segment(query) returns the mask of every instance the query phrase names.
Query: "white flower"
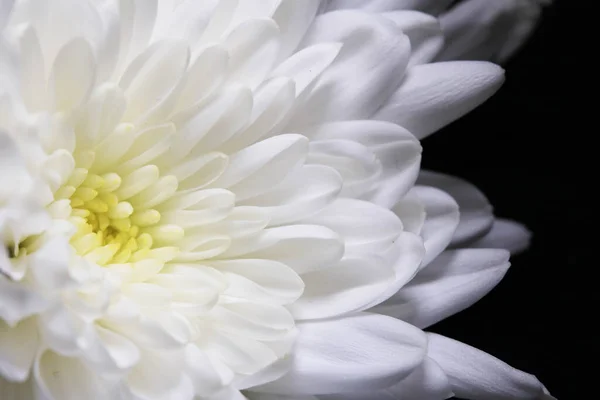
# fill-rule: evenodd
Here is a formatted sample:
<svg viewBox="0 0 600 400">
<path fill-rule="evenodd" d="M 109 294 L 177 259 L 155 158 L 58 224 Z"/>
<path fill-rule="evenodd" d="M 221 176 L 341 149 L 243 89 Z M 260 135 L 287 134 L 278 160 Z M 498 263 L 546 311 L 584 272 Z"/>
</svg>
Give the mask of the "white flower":
<svg viewBox="0 0 600 400">
<path fill-rule="evenodd" d="M 0 398 L 5 399 L 75 400 L 86 399 L 156 400 L 301 398 L 306 395 L 373 397 L 380 390 L 400 390 L 406 398 L 424 393 L 441 399 L 451 391 L 464 396 L 495 398 L 546 396 L 540 382 L 464 345 L 424 333 L 421 329 L 471 304 L 491 288 L 506 271 L 508 254 L 502 250 L 445 250 L 448 245 L 471 242 L 491 229 L 492 214 L 464 214 L 462 228 L 457 203 L 443 191 L 445 179 L 416 187 L 421 149 L 418 140 L 466 113 L 492 95 L 504 80 L 501 68 L 485 62 L 430 63 L 441 43 L 440 27 L 430 16 L 398 12 L 393 18 L 353 10 L 320 14 L 320 1 L 230 0 L 200 2 L 193 0 L 0 0 L 0 357 Z M 476 360 L 481 376 L 456 368 L 461 357 Z M 478 273 L 478 284 L 467 278 Z M 485 386 L 491 378 L 499 387 Z"/>
<path fill-rule="evenodd" d="M 553 0 L 463 0 L 459 1 L 447 0 L 330 0 L 326 6 L 328 10 L 343 9 L 362 9 L 373 12 L 381 12 L 389 16 L 393 15 L 399 10 L 415 10 L 438 16 L 445 38 L 442 52 L 438 53 L 436 60 L 486 60 L 504 64 L 517 52 L 532 34 L 540 18 L 543 6 L 549 5 Z"/>
</svg>

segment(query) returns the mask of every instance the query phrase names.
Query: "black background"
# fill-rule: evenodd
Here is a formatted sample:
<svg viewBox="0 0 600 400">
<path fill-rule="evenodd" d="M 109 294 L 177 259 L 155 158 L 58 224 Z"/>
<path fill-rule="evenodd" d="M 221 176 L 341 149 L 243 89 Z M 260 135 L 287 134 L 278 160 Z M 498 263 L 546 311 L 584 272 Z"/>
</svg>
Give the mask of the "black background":
<svg viewBox="0 0 600 400">
<path fill-rule="evenodd" d="M 577 53 L 574 41 L 586 40 L 571 34 L 580 28 L 586 11 L 584 2 L 563 0 L 545 10 L 542 21 L 532 39 L 506 66 L 506 83 L 494 97 L 478 109 L 424 141 L 423 167 L 462 177 L 473 183 L 485 193 L 495 208 L 495 215 L 523 222 L 533 233 L 532 246 L 528 251 L 512 259 L 512 266 L 503 281 L 486 297 L 472 307 L 434 326 L 430 330 L 462 341 L 490 353 L 515 367 L 536 375 L 559 400 L 599 399 L 598 391 L 588 393 L 584 388 L 586 371 L 597 381 L 599 355 L 594 343 L 598 337 L 595 326 L 598 310 L 592 307 L 588 313 L 584 309 L 591 305 L 594 294 L 586 290 L 582 281 L 594 279 L 590 271 L 598 265 L 583 265 L 585 246 L 581 239 L 580 222 L 591 217 L 593 202 L 577 201 L 574 177 L 580 174 L 572 172 L 574 156 L 567 143 L 587 133 L 564 128 L 566 117 L 578 98 L 568 94 L 577 79 L 577 71 L 585 56 Z"/>
</svg>

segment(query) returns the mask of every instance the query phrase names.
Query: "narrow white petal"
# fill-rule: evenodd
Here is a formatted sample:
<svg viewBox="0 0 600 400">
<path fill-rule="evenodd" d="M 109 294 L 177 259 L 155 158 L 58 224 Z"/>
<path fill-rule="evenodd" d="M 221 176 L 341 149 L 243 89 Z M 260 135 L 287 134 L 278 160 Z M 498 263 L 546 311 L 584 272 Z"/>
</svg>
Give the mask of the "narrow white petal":
<svg viewBox="0 0 600 400">
<path fill-rule="evenodd" d="M 409 70 L 405 79 L 399 88 L 375 114 L 375 118 L 393 122 L 407 129 L 420 139 L 425 137 L 469 112 L 492 96 L 500 87 L 504 80 L 504 71 L 498 66 L 490 63 L 480 62 L 457 61 L 414 66 Z"/>
<path fill-rule="evenodd" d="M 324 394 L 370 390 L 387 387 L 403 379 L 422 363 L 426 350 L 425 334 L 418 329 L 399 320 L 374 314 L 362 313 L 339 319 L 315 322 L 305 322 L 298 325 L 299 333 L 295 348 L 295 354 L 290 371 L 278 380 L 254 389 L 261 392 L 289 394 Z"/>
<path fill-rule="evenodd" d="M 531 232 L 523 225 L 513 221 L 502 219 L 496 219 L 493 223 L 491 230 L 484 236 L 472 242 L 468 243 L 468 247 L 473 248 L 499 248 L 508 250 L 514 255 L 522 252 L 528 248 L 531 240 Z"/>
<path fill-rule="evenodd" d="M 33 183 L 32 179 L 26 168 L 25 161 L 20 154 L 17 145 L 12 137 L 4 130 L 0 130 L 0 170 L 3 171 L 0 175 L 0 202 L 5 203 L 13 196 L 17 196 L 21 193 L 25 193 L 30 188 Z"/>
<path fill-rule="evenodd" d="M 492 207 L 483 193 L 473 185 L 461 179 L 447 175 L 426 171 L 421 171 L 416 184 L 435 187 L 442 190 L 447 193 L 458 203 L 460 215 L 460 220 L 452 239 L 451 246 L 466 247 L 461 245 L 467 243 L 486 234 L 492 227 L 494 219 Z"/>
<path fill-rule="evenodd" d="M 459 223 L 459 208 L 454 199 L 444 192 L 432 187 L 420 186 L 416 186 L 411 190 L 411 194 L 418 198 L 425 208 L 426 217 L 420 235 L 423 237 L 426 254 L 421 267 L 425 267 L 439 255 L 450 243 L 454 233 Z"/>
<path fill-rule="evenodd" d="M 494 357 L 470 346 L 436 334 L 428 333 L 428 356 L 437 362 L 448 376 L 452 390 L 457 397 L 473 400 L 514 400 L 518 399 L 537 400 L 556 400 L 534 376 L 516 369 Z"/>
<path fill-rule="evenodd" d="M 85 39 L 77 38 L 64 45 L 58 53 L 52 67 L 51 76 L 49 82 L 49 92 L 53 94 L 53 102 L 54 106 L 57 111 L 70 111 L 84 102 L 90 94 L 95 80 L 95 59 L 90 45 Z"/>
<path fill-rule="evenodd" d="M 306 33 L 313 21 L 315 17 L 322 0 L 307 0 L 299 2 L 294 0 L 283 0 L 273 16 L 273 19 L 281 29 L 281 44 L 278 59 L 281 60 L 290 55 L 293 51 L 297 49 L 299 43 Z"/>
<path fill-rule="evenodd" d="M 410 10 L 418 10 L 426 12 L 430 14 L 435 14 L 445 9 L 448 5 L 452 3 L 452 0 L 331 0 L 330 2 L 329 9 L 361 8 L 366 10 L 375 12 L 399 10 L 403 9 Z"/>
<path fill-rule="evenodd" d="M 443 400 L 452 397 L 453 395 L 447 376 L 437 363 L 430 358 L 426 358 L 422 364 L 411 373 L 408 377 L 396 384 L 388 388 L 374 392 L 368 392 L 346 393 L 338 395 L 333 395 L 319 396 L 320 400 L 428 400 Z"/>
<path fill-rule="evenodd" d="M 290 122 L 289 129 L 293 131 L 319 123 L 342 120 L 368 118 L 382 105 L 398 86 L 403 78 L 403 74 L 410 57 L 410 44 L 408 39 L 392 21 L 380 16 L 353 11 L 341 11 L 319 15 L 303 42 L 303 46 L 325 43 L 338 42 L 343 44 L 339 54 L 331 66 L 320 76 L 315 85 L 307 93 L 301 105 Z"/>
<path fill-rule="evenodd" d="M 444 46 L 444 36 L 440 24 L 436 18 L 424 13 L 413 11 L 396 11 L 384 13 L 384 16 L 392 20 L 409 38 L 411 46 L 411 58 L 409 63 L 409 67 L 430 62 L 437 56 Z"/>
<path fill-rule="evenodd" d="M 376 307 L 373 311 L 399 318 L 421 328 L 425 328 L 470 306 L 480 299 L 498 284 L 509 268 L 509 253 L 503 250 L 481 249 L 448 250 L 440 255 L 397 293 L 385 302 Z"/>
</svg>

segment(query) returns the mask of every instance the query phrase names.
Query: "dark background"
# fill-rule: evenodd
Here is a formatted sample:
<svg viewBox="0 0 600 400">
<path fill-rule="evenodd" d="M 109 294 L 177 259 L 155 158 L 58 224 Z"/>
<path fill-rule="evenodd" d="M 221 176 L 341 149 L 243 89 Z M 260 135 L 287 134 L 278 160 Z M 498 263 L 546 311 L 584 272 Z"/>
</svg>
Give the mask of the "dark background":
<svg viewBox="0 0 600 400">
<path fill-rule="evenodd" d="M 571 34 L 585 24 L 582 16 L 591 2 L 562 0 L 545 10 L 542 21 L 532 39 L 506 66 L 506 83 L 497 95 L 475 111 L 424 141 L 423 167 L 466 178 L 483 191 L 495 208 L 495 215 L 523 222 L 533 233 L 532 246 L 528 251 L 512 259 L 512 266 L 505 278 L 490 294 L 472 307 L 434 326 L 431 330 L 467 343 L 494 355 L 515 367 L 536 375 L 559 400 L 599 399 L 598 391 L 586 392 L 584 375 L 597 380 L 599 354 L 594 343 L 598 336 L 594 329 L 598 312 L 592 305 L 593 293 L 584 288 L 582 281 L 594 279 L 591 271 L 598 265 L 584 265 L 586 244 L 582 242 L 579 224 L 593 215 L 594 202 L 578 202 L 575 178 L 582 173 L 573 171 L 574 153 L 567 147 L 579 137 L 579 145 L 585 147 L 585 135 L 592 132 L 578 132 L 573 125 L 566 127 L 566 118 L 569 111 L 579 99 L 569 93 L 582 71 L 577 71 L 585 55 L 577 53 L 574 41 L 586 39 Z M 587 381 L 590 387 L 595 381 Z"/>
</svg>

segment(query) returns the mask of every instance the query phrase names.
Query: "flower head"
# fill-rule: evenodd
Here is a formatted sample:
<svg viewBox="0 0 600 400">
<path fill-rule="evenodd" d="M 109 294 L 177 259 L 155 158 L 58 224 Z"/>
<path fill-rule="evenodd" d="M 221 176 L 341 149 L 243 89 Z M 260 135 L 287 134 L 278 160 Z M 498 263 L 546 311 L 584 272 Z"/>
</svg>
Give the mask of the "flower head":
<svg viewBox="0 0 600 400">
<path fill-rule="evenodd" d="M 389 16 L 347 10 L 320 14 L 320 1 L 19 0 L 0 3 L 0 348 L 0 393 L 3 399 L 237 399 L 245 389 L 250 398 L 269 398 L 270 394 L 328 394 L 391 387 L 426 367 L 428 338 L 418 327 L 386 315 L 362 312 L 389 300 L 449 244 L 460 217 L 455 201 L 438 189 L 413 189 L 419 170 L 421 147 L 418 140 L 465 113 L 489 97 L 502 84 L 502 69 L 489 63 L 428 64 L 439 49 L 441 30 L 433 18 L 412 13 Z M 503 272 L 507 264 L 503 252 L 495 262 Z M 542 386 L 531 378 L 532 391 Z"/>
</svg>

